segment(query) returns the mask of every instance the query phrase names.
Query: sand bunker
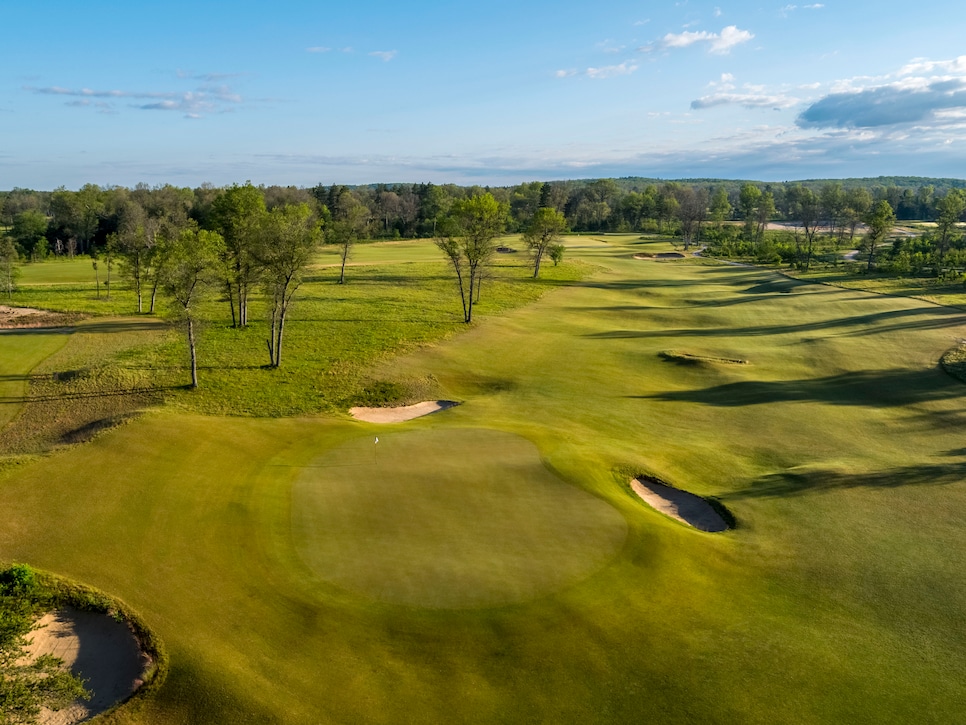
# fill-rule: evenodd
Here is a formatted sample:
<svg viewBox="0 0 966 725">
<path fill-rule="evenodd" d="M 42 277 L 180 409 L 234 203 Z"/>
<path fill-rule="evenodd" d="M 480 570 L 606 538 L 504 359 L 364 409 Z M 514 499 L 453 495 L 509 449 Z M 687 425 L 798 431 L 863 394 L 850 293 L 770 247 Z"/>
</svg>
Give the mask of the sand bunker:
<svg viewBox="0 0 966 725">
<path fill-rule="evenodd" d="M 443 400 L 425 401 L 413 405 L 387 408 L 356 407 L 350 408 L 349 412 L 354 418 L 371 423 L 394 423 L 407 421 L 444 410 L 456 406 L 458 402 Z"/>
<path fill-rule="evenodd" d="M 86 687 L 93 694 L 90 701 L 78 700 L 60 711 L 42 710 L 39 722 L 45 725 L 72 725 L 107 710 L 117 703 L 130 697 L 142 683 L 141 678 L 150 663 L 128 625 L 124 621 L 119 622 L 107 614 L 65 608 L 46 614 L 39 622 L 40 628 L 29 634 L 28 657 L 35 658 L 44 654 L 50 654 L 63 660 L 65 665 L 86 682 Z"/>
<path fill-rule="evenodd" d="M 25 316 L 46 314 L 46 311 L 33 308 L 17 307 L 12 307 L 4 305 L 0 305 L 0 320 L 3 320 L 17 318 Z"/>
<path fill-rule="evenodd" d="M 729 529 L 728 525 L 706 500 L 694 494 L 667 486 L 642 477 L 631 481 L 631 486 L 634 492 L 651 507 L 662 513 L 697 529 L 708 532 L 720 532 Z"/>
<path fill-rule="evenodd" d="M 82 316 L 75 313 L 71 314 L 58 313 L 34 308 L 20 307 L 12 307 L 5 305 L 0 305 L 0 329 L 32 327 L 49 327 L 69 324 Z"/>
<path fill-rule="evenodd" d="M 678 259 L 682 259 L 686 257 L 685 254 L 678 252 L 661 252 L 663 253 L 649 254 L 635 254 L 632 258 L 639 260 L 647 260 L 652 261 L 657 260 Z"/>
</svg>

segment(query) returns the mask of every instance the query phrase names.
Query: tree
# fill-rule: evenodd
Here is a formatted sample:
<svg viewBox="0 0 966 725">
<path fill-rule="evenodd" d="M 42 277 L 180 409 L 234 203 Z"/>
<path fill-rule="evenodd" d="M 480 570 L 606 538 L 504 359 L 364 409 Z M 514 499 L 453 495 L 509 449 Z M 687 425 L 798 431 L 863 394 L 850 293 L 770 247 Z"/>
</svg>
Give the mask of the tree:
<svg viewBox="0 0 966 725">
<path fill-rule="evenodd" d="M 436 246 L 441 249 L 453 265 L 461 298 L 465 322 L 470 324 L 474 305 L 478 297 L 478 286 L 483 272 L 495 250 L 494 240 L 505 229 L 508 207 L 496 201 L 492 194 L 487 192 L 468 199 L 459 200 L 453 204 L 451 214 L 441 220 L 437 227 Z"/>
<path fill-rule="evenodd" d="M 261 242 L 259 238 L 266 212 L 263 194 L 248 181 L 244 186 L 233 185 L 213 201 L 211 211 L 212 224 L 224 239 L 224 262 L 225 284 L 231 310 L 233 326 L 244 328 L 248 320 L 248 299 L 250 290 L 257 281 L 261 271 L 256 258 L 256 250 Z"/>
<path fill-rule="evenodd" d="M 822 206 L 820 198 L 810 189 L 801 185 L 797 185 L 789 189 L 787 196 L 790 203 L 791 212 L 802 224 L 804 239 L 797 232 L 795 237 L 799 268 L 807 272 L 813 257 L 816 237 L 822 212 Z"/>
<path fill-rule="evenodd" d="M 216 283 L 221 259 L 225 253 L 225 243 L 220 234 L 208 230 L 186 229 L 170 242 L 163 274 L 163 287 L 174 303 L 185 325 L 190 355 L 192 388 L 198 388 L 195 324 L 195 306 L 209 288 Z"/>
<path fill-rule="evenodd" d="M 280 367 L 283 336 L 286 317 L 295 294 L 301 283 L 304 270 L 317 248 L 321 238 L 321 228 L 308 205 L 304 203 L 277 208 L 270 211 L 266 221 L 265 242 L 261 248 L 260 261 L 265 271 L 264 282 L 266 292 L 271 302 L 270 323 L 271 330 L 268 345 L 271 367 Z"/>
<path fill-rule="evenodd" d="M 19 247 L 23 255 L 29 259 L 34 259 L 42 242 L 46 243 L 46 234 L 48 227 L 48 220 L 45 214 L 38 210 L 27 210 L 14 216 L 10 234 L 13 240 Z"/>
<path fill-rule="evenodd" d="M 937 272 L 941 273 L 944 258 L 957 231 L 957 224 L 966 209 L 966 196 L 960 189 L 953 189 L 935 205 L 940 214 L 937 221 L 937 233 L 936 246 L 938 255 Z"/>
<path fill-rule="evenodd" d="M 5 237 L 0 237 L 0 290 L 6 293 L 7 298 L 11 298 L 16 285 L 15 282 L 19 274 L 19 256 L 17 248 L 12 239 Z"/>
<path fill-rule="evenodd" d="M 757 224 L 755 234 L 755 239 L 756 243 L 760 243 L 762 239 L 768 223 L 776 214 L 776 209 L 774 197 L 772 192 L 767 191 L 761 194 L 757 209 Z"/>
<path fill-rule="evenodd" d="M 706 218 L 708 199 L 706 190 L 687 186 L 677 189 L 675 195 L 678 201 L 677 216 L 681 226 L 681 233 L 685 250 L 689 249 L 692 243 L 700 234 L 702 226 Z"/>
<path fill-rule="evenodd" d="M 710 203 L 710 218 L 714 223 L 716 228 L 720 229 L 724 221 L 731 217 L 732 209 L 727 190 L 724 186 L 719 186 L 715 190 Z"/>
<path fill-rule="evenodd" d="M 843 215 L 845 224 L 849 229 L 849 241 L 851 242 L 854 238 L 856 229 L 864 217 L 872 206 L 873 200 L 869 191 L 864 188 L 852 188 L 847 191 L 845 197 L 845 206 L 843 211 Z"/>
<path fill-rule="evenodd" d="M 749 241 L 754 241 L 757 236 L 756 229 L 757 211 L 761 200 L 762 194 L 761 190 L 754 184 L 746 183 L 741 187 L 739 195 L 739 207 L 742 218 L 745 223 L 745 233 Z"/>
<path fill-rule="evenodd" d="M 340 197 L 338 205 L 332 212 L 332 219 L 326 226 L 326 242 L 337 247 L 340 257 L 340 273 L 339 284 L 345 284 L 345 269 L 353 247 L 363 233 L 367 225 L 370 211 L 351 195 L 347 194 Z"/>
<path fill-rule="evenodd" d="M 159 224 L 157 220 L 148 218 L 142 206 L 136 202 L 127 202 L 121 210 L 118 237 L 118 253 L 122 260 L 121 273 L 130 280 L 133 286 L 137 300 L 137 313 L 143 312 L 142 293 L 145 280 L 148 274 L 149 263 Z"/>
<path fill-rule="evenodd" d="M 868 228 L 864 243 L 867 251 L 867 271 L 872 271 L 877 246 L 884 241 L 895 225 L 896 219 L 895 213 L 891 205 L 885 200 L 880 200 L 865 216 L 864 221 Z"/>
<path fill-rule="evenodd" d="M 565 216 L 554 208 L 543 207 L 536 210 L 525 233 L 523 238 L 532 257 L 534 266 L 534 278 L 538 277 L 541 263 L 543 256 L 548 253 L 553 246 L 558 245 L 560 237 L 566 230 L 567 226 Z"/>
</svg>

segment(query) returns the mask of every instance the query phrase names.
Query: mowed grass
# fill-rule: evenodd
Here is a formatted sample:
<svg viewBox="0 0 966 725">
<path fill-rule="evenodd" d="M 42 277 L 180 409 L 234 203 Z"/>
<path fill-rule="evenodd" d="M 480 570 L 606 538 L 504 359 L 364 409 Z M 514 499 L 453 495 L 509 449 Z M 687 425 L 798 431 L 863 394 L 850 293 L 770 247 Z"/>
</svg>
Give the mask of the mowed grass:
<svg viewBox="0 0 966 725">
<path fill-rule="evenodd" d="M 545 468 L 534 445 L 522 438 L 494 430 L 457 428 L 396 433 L 382 430 L 331 449 L 309 463 L 298 477 L 292 491 L 293 533 L 300 556 L 322 579 L 375 600 L 438 608 L 467 608 L 527 601 L 587 578 L 618 553 L 626 536 L 626 522 L 614 508 L 561 480 Z"/>
<path fill-rule="evenodd" d="M 918 302 L 796 282 L 771 273 L 703 263 L 633 261 L 642 245 L 582 238 L 569 241 L 569 253 L 601 269 L 523 307 L 486 318 L 472 329 L 401 356 L 385 355 L 370 375 L 381 380 L 435 379 L 442 393 L 464 404 L 426 419 L 382 428 L 334 417 L 260 419 L 156 412 L 77 447 L 0 474 L 0 558 L 27 562 L 83 580 L 121 597 L 144 614 L 169 645 L 172 669 L 168 683 L 136 710 L 114 714 L 111 722 L 723 722 L 956 722 L 966 703 L 966 577 L 960 564 L 966 546 L 964 386 L 937 369 L 938 356 L 966 331 L 966 314 Z M 319 540 L 340 519 L 320 495 L 309 517 L 298 489 L 311 479 L 354 494 L 348 511 L 405 531 L 417 510 L 402 497 L 366 505 L 403 470 L 402 489 L 425 491 L 434 470 L 463 481 L 516 460 L 524 470 L 518 484 L 543 476 L 527 494 L 571 485 L 592 512 L 609 505 L 626 523 L 626 538 L 617 555 L 558 590 L 551 587 L 509 604 L 444 609 L 382 599 L 329 573 L 340 548 L 350 562 L 378 554 L 345 530 L 322 562 L 306 560 L 306 525 Z M 643 472 L 723 502 L 737 516 L 738 528 L 718 535 L 696 532 L 647 508 L 626 490 L 627 477 Z M 374 436 L 410 439 L 409 450 L 377 480 L 310 466 L 332 459 L 375 468 L 364 456 Z M 529 440 L 526 454 L 454 444 L 480 430 Z M 748 360 L 746 365 L 681 366 L 659 355 L 670 349 L 704 357 Z M 502 546 L 476 546 L 465 566 L 487 572 Z"/>
</svg>

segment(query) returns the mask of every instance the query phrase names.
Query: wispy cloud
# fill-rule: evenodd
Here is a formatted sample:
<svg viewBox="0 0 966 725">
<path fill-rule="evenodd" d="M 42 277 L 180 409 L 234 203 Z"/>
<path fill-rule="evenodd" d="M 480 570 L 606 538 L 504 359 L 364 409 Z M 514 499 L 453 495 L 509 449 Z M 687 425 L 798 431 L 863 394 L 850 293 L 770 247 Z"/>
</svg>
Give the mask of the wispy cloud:
<svg viewBox="0 0 966 725">
<path fill-rule="evenodd" d="M 720 33 L 705 31 L 685 31 L 681 33 L 669 33 L 658 40 L 640 47 L 640 52 L 650 52 L 654 50 L 667 50 L 685 48 L 697 44 L 705 43 L 708 47 L 708 52 L 714 54 L 728 54 L 733 48 L 754 38 L 754 34 L 749 31 L 740 29 L 733 24 L 722 29 Z"/>
<path fill-rule="evenodd" d="M 103 112 L 114 111 L 117 107 L 115 102 L 127 99 L 134 102 L 126 105 L 141 110 L 178 111 L 184 113 L 186 117 L 197 118 L 206 114 L 227 111 L 243 103 L 243 98 L 226 85 L 205 85 L 191 91 L 149 91 L 101 90 L 86 88 L 74 89 L 57 86 L 41 87 L 24 86 L 25 91 L 41 95 L 62 96 L 80 100 L 67 101 L 66 105 L 73 107 L 95 107 Z M 106 99 L 94 104 L 90 99 Z"/>
<path fill-rule="evenodd" d="M 714 91 L 691 102 L 690 106 L 691 110 L 702 110 L 718 106 L 735 105 L 750 109 L 770 108 L 777 110 L 791 107 L 799 103 L 799 99 L 787 95 L 783 93 L 768 93 L 764 87 L 745 83 L 740 89 L 735 84 L 735 77 L 729 73 L 722 73 L 720 80 L 708 85 Z"/>
<path fill-rule="evenodd" d="M 621 52 L 626 46 L 617 44 L 615 41 L 608 39 L 596 44 L 597 48 L 604 53 L 613 54 Z"/>
<path fill-rule="evenodd" d="M 579 71 L 576 69 L 564 69 L 558 70 L 553 74 L 558 78 L 566 78 L 580 75 L 593 79 L 604 79 L 633 74 L 640 66 L 632 61 L 624 61 L 623 63 L 599 67 L 589 67 L 583 71 Z"/>
<path fill-rule="evenodd" d="M 368 55 L 379 58 L 385 62 L 388 62 L 394 59 L 398 54 L 398 50 L 390 50 L 388 51 L 371 51 Z"/>
<path fill-rule="evenodd" d="M 591 67 L 586 70 L 586 75 L 591 78 L 600 79 L 610 78 L 615 76 L 628 75 L 634 72 L 638 69 L 638 65 L 626 61 L 619 64 L 600 67 Z"/>
<path fill-rule="evenodd" d="M 306 52 L 311 53 L 329 53 L 332 49 L 331 47 L 321 46 L 312 46 L 306 48 Z"/>
</svg>

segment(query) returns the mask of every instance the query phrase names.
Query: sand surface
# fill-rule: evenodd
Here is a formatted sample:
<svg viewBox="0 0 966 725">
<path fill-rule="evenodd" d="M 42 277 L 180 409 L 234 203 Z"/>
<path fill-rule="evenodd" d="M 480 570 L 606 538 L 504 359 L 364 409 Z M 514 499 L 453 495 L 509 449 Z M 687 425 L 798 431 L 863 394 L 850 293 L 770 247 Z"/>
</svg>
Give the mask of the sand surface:
<svg viewBox="0 0 966 725">
<path fill-rule="evenodd" d="M 45 614 L 39 622 L 40 627 L 28 636 L 31 641 L 27 648 L 28 657 L 35 658 L 46 653 L 61 658 L 66 666 L 86 681 L 86 688 L 93 693 L 90 701 L 78 700 L 60 711 L 42 710 L 39 722 L 45 725 L 71 725 L 93 717 L 128 697 L 142 684 L 140 678 L 149 663 L 147 656 L 142 653 L 135 637 L 126 623 L 117 621 L 108 615 L 66 608 Z"/>
<path fill-rule="evenodd" d="M 0 329 L 9 328 L 36 327 L 47 327 L 63 325 L 78 317 L 77 315 L 70 315 L 32 308 L 22 307 L 12 307 L 5 305 L 0 305 Z"/>
<path fill-rule="evenodd" d="M 685 254 L 677 252 L 661 252 L 663 253 L 649 254 L 635 254 L 633 258 L 638 260 L 657 261 L 671 259 L 682 259 L 686 257 Z"/>
<path fill-rule="evenodd" d="M 728 526 L 725 522 L 709 503 L 699 496 L 642 478 L 631 481 L 631 487 L 638 496 L 653 508 L 664 514 L 695 528 L 708 532 L 719 532 L 727 530 Z"/>
<path fill-rule="evenodd" d="M 387 408 L 353 407 L 349 411 L 354 418 L 367 422 L 376 423 L 394 423 L 407 421 L 453 407 L 457 405 L 455 401 L 439 400 L 435 401 L 424 401 L 413 405 Z"/>
</svg>

